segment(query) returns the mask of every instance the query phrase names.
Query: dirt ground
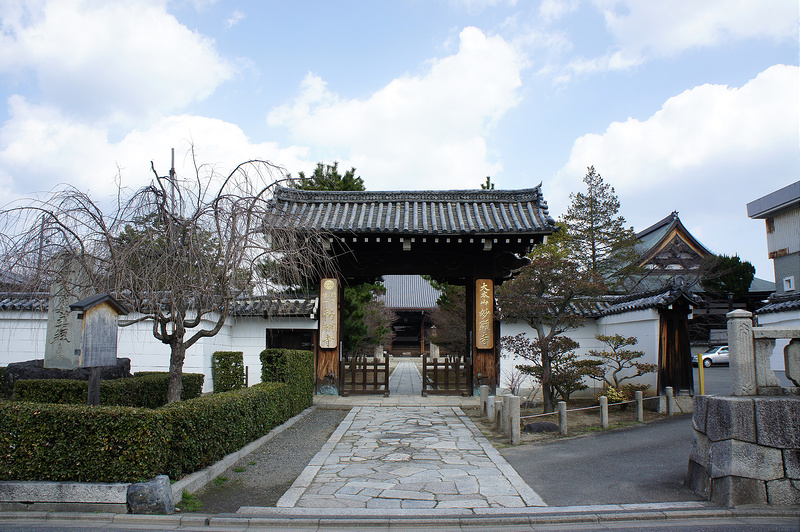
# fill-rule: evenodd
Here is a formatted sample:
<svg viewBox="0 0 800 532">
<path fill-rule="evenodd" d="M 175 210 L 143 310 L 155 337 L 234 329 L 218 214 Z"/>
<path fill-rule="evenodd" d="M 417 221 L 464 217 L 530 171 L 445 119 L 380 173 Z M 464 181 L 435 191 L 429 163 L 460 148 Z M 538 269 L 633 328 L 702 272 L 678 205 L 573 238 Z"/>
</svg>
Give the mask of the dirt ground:
<svg viewBox="0 0 800 532">
<path fill-rule="evenodd" d="M 546 441 L 601 431 L 601 425 L 599 408 L 567 413 L 568 434 L 564 437 L 558 432 L 529 433 L 522 431 L 521 436 L 521 444 Z M 482 417 L 479 407 L 464 410 L 482 432 L 496 447 L 508 446 L 508 441 L 501 433 L 494 431 L 494 424 Z M 625 410 L 618 406 L 609 406 L 609 430 L 627 427 L 638 424 L 636 417 L 636 404 L 629 404 Z M 550 414 L 529 419 L 523 417 L 542 414 L 543 410 L 542 406 L 521 409 L 521 416 L 523 425 L 537 422 L 549 422 L 558 425 L 558 413 L 554 412 Z M 667 415 L 644 409 L 644 423 L 665 418 Z M 572 401 L 567 405 L 568 410 L 593 406 L 591 399 L 583 401 Z"/>
</svg>

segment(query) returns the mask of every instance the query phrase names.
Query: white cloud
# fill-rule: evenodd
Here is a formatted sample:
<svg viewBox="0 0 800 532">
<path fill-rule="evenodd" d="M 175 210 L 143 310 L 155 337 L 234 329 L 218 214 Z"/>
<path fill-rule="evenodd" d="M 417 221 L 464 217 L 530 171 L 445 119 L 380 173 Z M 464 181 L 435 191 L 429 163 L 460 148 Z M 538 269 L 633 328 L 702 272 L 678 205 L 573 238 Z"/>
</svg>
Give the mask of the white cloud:
<svg viewBox="0 0 800 532">
<path fill-rule="evenodd" d="M 217 53 L 212 40 L 188 29 L 166 11 L 164 2 L 155 1 L 125 2 L 96 2 L 76 0 L 60 0 L 49 2 L 12 2 L 4 4 L 0 45 L 0 71 L 20 77 L 29 74 L 35 77 L 43 101 L 83 120 L 128 125 L 156 115 L 175 110 L 208 96 L 233 73 L 233 67 Z"/>
<path fill-rule="evenodd" d="M 594 58 L 577 58 L 569 63 L 568 70 L 577 75 L 602 71 L 630 69 L 654 57 L 670 57 L 691 48 L 717 46 L 733 41 L 754 38 L 765 38 L 778 41 L 796 38 L 798 33 L 798 19 L 800 8 L 796 0 L 704 0 L 700 2 L 693 0 L 591 0 L 604 15 L 606 27 L 614 41 L 613 47 L 606 53 Z M 560 15 L 561 4 L 556 0 L 546 0 L 543 6 L 553 3 L 552 11 Z"/>
<path fill-rule="evenodd" d="M 800 105 L 797 96 L 800 85 L 799 69 L 795 66 L 775 65 L 741 87 L 705 85 L 694 88 L 667 100 L 661 109 L 645 121 L 633 119 L 612 123 L 603 134 L 588 134 L 575 141 L 569 161 L 545 188 L 554 214 L 562 213 L 567 204 L 569 192 L 583 189 L 581 181 L 587 166 L 592 165 L 615 187 L 621 199 L 625 217 L 640 230 L 674 210 L 679 210 L 684 221 L 713 252 L 730 254 L 737 253 L 756 264 L 761 277 L 772 277 L 766 257 L 763 227 L 746 217 L 745 204 L 796 180 L 800 172 Z"/>
<path fill-rule="evenodd" d="M 432 61 L 426 75 L 399 77 L 365 100 L 342 98 L 328 89 L 326 82 L 311 73 L 303 80 L 298 97 L 290 104 L 274 109 L 268 117 L 270 124 L 287 126 L 299 143 L 315 144 L 334 151 L 370 178 L 367 184 L 370 189 L 420 189 L 467 188 L 500 170 L 500 163 L 491 161 L 485 137 L 497 120 L 518 103 L 522 57 L 501 37 L 488 37 L 476 28 L 465 28 L 460 35 L 460 50 L 454 55 Z"/>
<path fill-rule="evenodd" d="M 62 183 L 69 183 L 98 196 L 112 195 L 116 190 L 114 179 L 119 169 L 124 186 L 135 188 L 145 185 L 151 180 L 150 161 L 154 160 L 160 175 L 169 171 L 170 147 L 176 149 L 176 168 L 179 175 L 191 178 L 193 168 L 187 152 L 194 143 L 199 163 L 213 165 L 224 173 L 245 160 L 258 158 L 291 168 L 304 164 L 305 150 L 301 148 L 280 149 L 275 143 L 252 143 L 238 126 L 216 119 L 187 115 L 173 116 L 156 120 L 147 129 L 134 129 L 117 142 L 110 142 L 104 128 L 76 122 L 53 108 L 31 105 L 19 97 L 14 97 L 11 106 L 12 118 L 0 130 L 0 205 L 16 197 L 45 191 Z"/>
<path fill-rule="evenodd" d="M 669 55 L 697 46 L 715 46 L 729 41 L 752 38 L 793 39 L 797 37 L 799 7 L 796 0 L 704 0 L 700 2 L 693 0 L 593 0 L 595 4 L 604 14 L 607 27 L 619 45 L 636 55 L 643 52 L 658 56 Z"/>
<path fill-rule="evenodd" d="M 239 10 L 235 10 L 232 14 L 226 21 L 225 26 L 229 29 L 237 24 L 245 18 L 245 14 Z"/>
</svg>

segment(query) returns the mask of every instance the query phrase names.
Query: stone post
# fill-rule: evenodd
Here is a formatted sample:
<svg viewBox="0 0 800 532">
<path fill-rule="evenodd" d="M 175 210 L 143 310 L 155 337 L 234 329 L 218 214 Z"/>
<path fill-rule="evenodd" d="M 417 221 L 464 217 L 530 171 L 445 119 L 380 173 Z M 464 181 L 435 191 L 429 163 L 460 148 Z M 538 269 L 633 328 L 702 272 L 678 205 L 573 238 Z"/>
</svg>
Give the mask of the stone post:
<svg viewBox="0 0 800 532">
<path fill-rule="evenodd" d="M 731 396 L 744 396 L 755 395 L 757 391 L 755 373 L 752 322 L 752 313 L 741 310 L 736 310 L 727 314 L 728 321 L 727 326 L 730 355 Z"/>
<path fill-rule="evenodd" d="M 780 383 L 774 373 L 770 366 L 770 358 L 775 347 L 776 342 L 775 338 L 758 338 L 756 332 L 760 328 L 754 329 L 754 364 L 757 394 L 760 388 L 780 388 Z"/>
<path fill-rule="evenodd" d="M 490 391 L 489 386 L 485 385 L 480 385 L 480 392 L 481 416 L 487 416 L 488 412 L 487 405 Z"/>
<path fill-rule="evenodd" d="M 493 422 L 495 418 L 496 414 L 495 415 L 496 409 L 496 404 L 497 396 L 488 396 L 486 404 L 486 417 L 489 422 Z"/>
<path fill-rule="evenodd" d="M 635 391 L 635 395 L 637 414 L 637 421 L 642 423 L 644 419 L 643 412 L 643 392 L 639 390 Z"/>
<path fill-rule="evenodd" d="M 665 388 L 666 398 L 666 412 L 668 416 L 674 415 L 675 411 L 675 406 L 674 391 L 672 386 L 668 386 Z"/>
<path fill-rule="evenodd" d="M 509 418 L 510 426 L 510 441 L 512 445 L 518 445 L 521 439 L 520 412 L 520 397 L 516 396 L 511 396 L 510 399 Z"/>
<path fill-rule="evenodd" d="M 568 435 L 567 418 L 567 405 L 565 401 L 559 401 L 558 404 L 559 430 L 561 435 Z"/>
<path fill-rule="evenodd" d="M 504 436 L 509 437 L 511 432 L 512 420 L 512 400 L 514 396 L 510 394 L 503 396 L 503 432 Z"/>
<path fill-rule="evenodd" d="M 608 400 L 607 396 L 600 396 L 599 400 L 600 410 L 601 427 L 604 429 L 607 429 L 609 424 L 608 415 Z"/>
</svg>

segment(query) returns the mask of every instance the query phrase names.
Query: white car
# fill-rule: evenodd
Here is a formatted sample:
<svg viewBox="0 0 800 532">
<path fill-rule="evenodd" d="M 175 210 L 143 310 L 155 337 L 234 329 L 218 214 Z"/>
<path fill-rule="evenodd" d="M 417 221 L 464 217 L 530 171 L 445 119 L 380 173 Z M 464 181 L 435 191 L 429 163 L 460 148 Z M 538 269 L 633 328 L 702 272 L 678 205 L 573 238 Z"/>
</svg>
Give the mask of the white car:
<svg viewBox="0 0 800 532">
<path fill-rule="evenodd" d="M 710 348 L 702 354 L 703 366 L 707 368 L 713 365 L 729 365 L 729 347 L 725 345 L 723 346 L 718 346 Z M 698 355 L 694 354 L 692 357 L 692 365 L 697 367 L 698 361 Z"/>
</svg>

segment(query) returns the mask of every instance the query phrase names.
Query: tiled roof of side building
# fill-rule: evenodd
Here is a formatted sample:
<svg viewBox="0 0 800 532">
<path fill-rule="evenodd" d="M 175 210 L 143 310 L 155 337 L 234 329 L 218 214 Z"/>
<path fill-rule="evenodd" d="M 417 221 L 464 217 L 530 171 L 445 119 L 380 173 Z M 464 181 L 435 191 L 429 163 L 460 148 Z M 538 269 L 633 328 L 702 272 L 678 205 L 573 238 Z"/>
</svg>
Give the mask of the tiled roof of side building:
<svg viewBox="0 0 800 532">
<path fill-rule="evenodd" d="M 800 293 L 799 294 L 785 295 L 779 296 L 775 295 L 770 298 L 765 306 L 757 310 L 755 314 L 764 314 L 796 311 L 800 311 Z"/>
<path fill-rule="evenodd" d="M 307 191 L 278 187 L 271 203 L 276 217 L 272 222 L 279 228 L 293 229 L 298 227 L 331 232 L 438 235 L 473 234 L 549 234 L 555 230 L 555 222 L 550 216 L 540 188 L 508 191 L 492 190 L 407 191 L 400 192 Z"/>
<path fill-rule="evenodd" d="M 274 316 L 289 317 L 294 316 L 315 318 L 318 307 L 318 301 L 317 297 L 303 298 L 276 298 L 262 297 L 236 300 L 231 309 L 231 315 L 240 316 Z M 49 294 L 42 293 L 32 294 L 8 293 L 0 293 L 0 311 L 29 311 L 48 312 Z"/>
<path fill-rule="evenodd" d="M 386 307 L 392 309 L 415 309 L 424 310 L 437 308 L 437 302 L 442 292 L 433 288 L 429 282 L 419 275 L 385 275 L 382 282 L 386 288 L 385 303 Z"/>
</svg>

